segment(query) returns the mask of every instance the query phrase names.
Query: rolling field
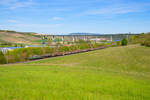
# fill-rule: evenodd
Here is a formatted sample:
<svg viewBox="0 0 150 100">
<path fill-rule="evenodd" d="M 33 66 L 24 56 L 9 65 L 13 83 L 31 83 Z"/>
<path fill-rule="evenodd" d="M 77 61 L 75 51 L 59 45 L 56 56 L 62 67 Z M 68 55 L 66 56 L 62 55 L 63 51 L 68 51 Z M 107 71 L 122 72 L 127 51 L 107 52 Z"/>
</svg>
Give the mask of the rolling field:
<svg viewBox="0 0 150 100">
<path fill-rule="evenodd" d="M 13 32 L 1 32 L 0 30 L 0 43 L 17 43 L 28 44 L 32 45 L 31 44 L 37 45 L 42 43 L 38 42 L 36 41 L 39 41 L 41 40 L 41 37 L 36 35 L 37 34 L 29 33 L 31 34 L 27 33 Z"/>
<path fill-rule="evenodd" d="M 131 45 L 124 47 L 113 47 L 101 50 L 94 51 L 72 55 L 65 56 L 61 57 L 51 58 L 31 62 L 16 64 L 0 65 L 0 100 L 150 100 L 150 48 L 137 45 Z"/>
</svg>

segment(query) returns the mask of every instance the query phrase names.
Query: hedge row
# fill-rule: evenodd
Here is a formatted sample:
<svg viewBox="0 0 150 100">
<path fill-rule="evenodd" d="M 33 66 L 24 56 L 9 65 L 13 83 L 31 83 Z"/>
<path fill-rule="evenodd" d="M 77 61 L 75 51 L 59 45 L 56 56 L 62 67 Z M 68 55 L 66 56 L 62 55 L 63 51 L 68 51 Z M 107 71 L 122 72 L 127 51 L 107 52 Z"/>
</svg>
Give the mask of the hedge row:
<svg viewBox="0 0 150 100">
<path fill-rule="evenodd" d="M 8 63 L 22 62 L 34 59 L 36 59 L 44 57 L 56 56 L 61 55 L 69 54 L 73 53 L 77 53 L 85 51 L 87 51 L 95 49 L 102 47 L 106 47 L 107 45 L 111 45 L 109 44 L 101 44 L 93 43 L 95 44 L 87 43 L 81 43 L 81 44 L 69 46 L 61 46 L 53 48 L 47 47 L 37 47 L 21 48 L 17 49 L 10 51 L 9 51 L 5 54 L 4 54 L 0 52 L 0 62 L 1 64 Z"/>
<path fill-rule="evenodd" d="M 5 55 L 5 56 L 7 63 L 8 63 L 23 62 L 29 60 L 30 57 L 38 56 L 46 54 L 50 54 L 53 53 L 54 49 L 53 51 L 53 48 L 45 47 L 30 47 L 28 48 L 23 48 L 15 49 L 11 51 L 8 51 Z"/>
</svg>

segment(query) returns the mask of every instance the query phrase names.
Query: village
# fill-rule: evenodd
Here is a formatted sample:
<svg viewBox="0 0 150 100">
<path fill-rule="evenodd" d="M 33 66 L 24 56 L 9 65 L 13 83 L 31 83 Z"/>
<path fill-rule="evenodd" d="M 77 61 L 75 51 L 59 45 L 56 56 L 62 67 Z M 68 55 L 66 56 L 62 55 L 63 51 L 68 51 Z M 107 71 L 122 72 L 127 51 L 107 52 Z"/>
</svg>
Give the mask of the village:
<svg viewBox="0 0 150 100">
<path fill-rule="evenodd" d="M 25 45 L 21 46 L 23 45 L 18 46 L 4 47 L 0 47 L 0 51 L 2 51 L 4 53 L 8 52 L 6 51 L 13 50 L 19 48 L 37 47 L 49 47 L 53 48 L 57 45 L 61 45 L 68 46 L 74 45 L 78 42 L 83 41 L 89 41 L 95 43 L 105 43 L 114 42 L 121 41 L 123 38 L 127 38 L 129 41 L 130 36 L 135 35 L 133 34 L 123 34 L 115 35 L 117 34 L 113 35 L 115 34 L 103 35 L 99 35 L 101 34 L 95 35 L 92 34 L 88 35 L 75 35 L 77 34 L 71 35 L 53 35 L 41 34 L 37 34 L 35 35 L 40 35 L 41 39 L 41 44 L 37 45 Z"/>
</svg>

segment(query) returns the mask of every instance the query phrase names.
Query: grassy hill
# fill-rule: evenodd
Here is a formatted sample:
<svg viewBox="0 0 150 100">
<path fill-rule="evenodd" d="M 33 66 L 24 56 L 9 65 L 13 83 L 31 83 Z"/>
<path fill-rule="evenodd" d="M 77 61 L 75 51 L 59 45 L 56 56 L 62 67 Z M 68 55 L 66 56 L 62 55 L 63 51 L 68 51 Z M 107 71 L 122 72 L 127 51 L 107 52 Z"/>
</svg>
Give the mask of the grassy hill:
<svg viewBox="0 0 150 100">
<path fill-rule="evenodd" d="M 0 100 L 150 100 L 150 52 L 150 48 L 142 46 L 136 45 L 132 45 L 124 47 L 113 47 L 101 50 L 93 51 L 85 53 L 78 54 L 60 57 L 41 60 L 32 62 L 16 64 L 2 65 L 0 67 Z"/>
<path fill-rule="evenodd" d="M 36 44 L 40 43 L 35 41 L 41 40 L 41 39 L 40 35 L 39 35 L 35 33 L 21 32 L 10 31 L 0 30 L 0 44 L 5 43 L 10 43 L 14 44 L 12 43 L 26 44 Z"/>
</svg>

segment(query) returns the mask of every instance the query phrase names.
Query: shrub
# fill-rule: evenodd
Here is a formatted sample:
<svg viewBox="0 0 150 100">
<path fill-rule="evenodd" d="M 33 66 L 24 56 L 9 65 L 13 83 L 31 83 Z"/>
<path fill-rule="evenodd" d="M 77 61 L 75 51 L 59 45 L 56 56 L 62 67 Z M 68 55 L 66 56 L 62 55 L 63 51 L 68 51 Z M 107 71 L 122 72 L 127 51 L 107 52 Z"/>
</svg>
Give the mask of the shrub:
<svg viewBox="0 0 150 100">
<path fill-rule="evenodd" d="M 117 46 L 120 46 L 121 44 L 120 40 L 119 42 L 118 40 L 116 43 Z"/>
<path fill-rule="evenodd" d="M 4 62 L 5 64 L 7 60 L 7 63 L 11 63 L 20 62 L 26 61 L 32 58 L 36 57 L 40 57 L 49 55 L 57 53 L 73 52 L 77 50 L 77 51 L 84 50 L 92 48 L 97 48 L 105 45 L 107 45 L 103 43 L 97 44 L 99 43 L 92 43 L 88 42 L 90 43 L 84 42 L 86 43 L 79 43 L 75 45 L 69 46 L 65 46 L 59 45 L 61 46 L 56 46 L 55 48 L 45 47 L 37 47 L 21 48 L 9 51 L 5 54 L 5 56 L 1 54 L 4 58 L 6 58 Z"/>
<path fill-rule="evenodd" d="M 141 45 L 146 45 L 144 46 L 150 47 L 150 38 L 148 38 L 142 42 Z"/>
<path fill-rule="evenodd" d="M 81 50 L 90 48 L 90 45 L 87 43 L 82 43 L 78 45 L 78 48 Z"/>
<path fill-rule="evenodd" d="M 28 49 L 26 48 L 19 48 L 21 49 L 17 49 L 10 51 L 9 51 L 5 54 L 7 59 L 8 63 L 12 63 L 24 61 L 28 60 L 28 58 L 30 55 L 30 53 Z"/>
<path fill-rule="evenodd" d="M 145 45 L 145 41 L 143 40 L 141 43 L 142 47 L 143 46 Z"/>
<path fill-rule="evenodd" d="M 121 44 L 122 46 L 126 46 L 128 43 L 127 39 L 125 37 L 123 40 L 122 38 Z"/>
<path fill-rule="evenodd" d="M 69 47 L 65 46 L 61 46 L 60 48 L 59 46 L 59 52 L 68 52 L 69 51 Z"/>
<path fill-rule="evenodd" d="M 74 51 L 79 49 L 77 45 L 73 45 L 69 47 L 69 51 Z"/>
<path fill-rule="evenodd" d="M 0 64 L 6 64 L 6 59 L 3 53 L 0 51 Z"/>
<path fill-rule="evenodd" d="M 43 53 L 46 54 L 50 54 L 54 52 L 54 48 L 46 47 L 41 48 L 43 49 Z"/>
<path fill-rule="evenodd" d="M 45 47 L 31 47 L 27 48 L 21 48 L 10 51 L 9 51 L 5 54 L 6 56 L 6 58 L 9 64 L 10 63 L 21 62 L 29 60 L 30 57 L 37 56 L 41 56 L 46 54 L 50 54 L 54 52 L 54 49 L 53 48 Z"/>
<path fill-rule="evenodd" d="M 31 47 L 29 48 L 31 52 L 31 53 L 33 56 L 36 55 L 40 55 L 44 54 L 43 49 L 40 47 Z M 27 47 L 27 49 L 28 49 L 28 48 Z"/>
</svg>

